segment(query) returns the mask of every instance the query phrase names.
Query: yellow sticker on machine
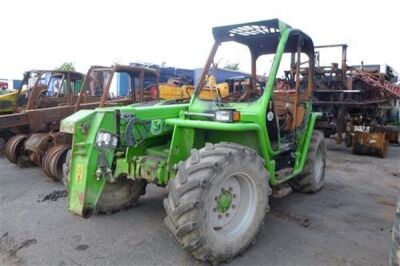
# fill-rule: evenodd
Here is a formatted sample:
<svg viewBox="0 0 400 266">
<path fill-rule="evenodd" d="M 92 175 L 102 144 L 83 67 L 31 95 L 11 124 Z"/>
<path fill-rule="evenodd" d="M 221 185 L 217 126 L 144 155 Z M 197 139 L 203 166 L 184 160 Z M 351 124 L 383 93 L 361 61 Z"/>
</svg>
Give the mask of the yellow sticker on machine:
<svg viewBox="0 0 400 266">
<path fill-rule="evenodd" d="M 82 179 L 82 164 L 80 163 L 78 163 L 77 168 L 76 174 L 77 173 L 76 177 L 76 181 L 78 184 L 81 183 Z"/>
</svg>

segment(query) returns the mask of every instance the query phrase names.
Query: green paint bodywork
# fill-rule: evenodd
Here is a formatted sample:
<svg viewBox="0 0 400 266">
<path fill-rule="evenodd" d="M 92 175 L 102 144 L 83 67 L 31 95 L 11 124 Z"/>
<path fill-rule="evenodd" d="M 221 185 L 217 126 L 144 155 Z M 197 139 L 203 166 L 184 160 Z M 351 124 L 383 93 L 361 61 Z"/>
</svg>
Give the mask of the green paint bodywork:
<svg viewBox="0 0 400 266">
<path fill-rule="evenodd" d="M 208 120 L 200 115 L 206 112 L 214 112 L 221 108 L 214 101 L 201 100 L 194 94 L 189 104 L 169 104 L 161 103 L 150 106 L 143 106 L 139 104 L 122 107 L 104 108 L 89 111 L 85 110 L 80 111 L 62 121 L 61 131 L 73 134 L 72 158 L 70 176 L 68 204 L 70 211 L 83 216 L 89 215 L 94 210 L 106 182 L 112 182 L 123 176 L 133 179 L 141 178 L 161 186 L 166 186 L 169 180 L 175 177 L 177 164 L 190 156 L 192 148 L 201 149 L 207 142 L 216 143 L 224 141 L 234 142 L 255 149 L 264 160 L 266 169 L 269 173 L 269 182 L 272 187 L 287 181 L 301 172 L 304 167 L 315 121 L 322 114 L 311 112 L 311 97 L 306 105 L 305 121 L 302 127 L 296 129 L 296 140 L 295 160 L 291 174 L 287 176 L 278 178 L 276 174 L 276 164 L 275 157 L 281 153 L 280 149 L 273 149 L 266 123 L 266 111 L 271 101 L 277 73 L 291 30 L 286 24 L 280 23 L 280 38 L 263 95 L 254 102 L 230 103 L 230 107 L 240 112 L 240 122 L 226 123 Z M 102 151 L 112 172 L 112 178 L 97 174 L 100 150 L 95 146 L 96 135 L 99 130 L 103 130 L 119 135 L 118 147 L 114 150 Z M 133 137 L 137 142 L 130 147 L 126 140 L 126 136 Z M 128 127 L 129 121 L 133 116 L 136 122 L 133 127 Z M 225 208 L 226 196 L 221 202 L 221 210 Z"/>
</svg>

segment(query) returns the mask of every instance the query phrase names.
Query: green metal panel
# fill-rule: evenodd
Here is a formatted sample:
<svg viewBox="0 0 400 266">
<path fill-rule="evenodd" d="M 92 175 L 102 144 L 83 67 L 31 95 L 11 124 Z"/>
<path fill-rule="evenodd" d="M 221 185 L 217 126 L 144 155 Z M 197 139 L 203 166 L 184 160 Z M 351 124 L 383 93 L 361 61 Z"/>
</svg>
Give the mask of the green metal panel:
<svg viewBox="0 0 400 266">
<path fill-rule="evenodd" d="M 124 138 L 127 122 L 121 119 L 119 131 L 120 135 L 120 147 L 115 150 L 109 150 L 105 151 L 105 156 L 108 164 L 111 168 L 114 159 L 117 167 L 113 172 L 113 176 L 126 175 L 135 179 L 137 170 L 135 166 L 138 158 L 146 153 L 146 148 L 158 145 L 166 144 L 170 141 L 172 133 L 172 126 L 161 126 L 163 118 L 178 117 L 180 112 L 187 109 L 187 104 L 163 105 L 161 104 L 154 106 L 147 106 L 133 105 L 124 107 L 102 108 L 98 108 L 95 110 L 82 110 L 63 120 L 61 124 L 61 131 L 67 133 L 73 134 L 72 157 L 70 176 L 68 204 L 69 210 L 79 215 L 85 216 L 94 210 L 105 183 L 108 182 L 105 177 L 97 177 L 96 172 L 98 168 L 100 150 L 96 147 L 95 143 L 98 131 L 103 130 L 117 135 L 117 121 L 116 117 L 119 112 L 122 116 L 127 114 L 134 115 L 140 120 L 144 121 L 159 120 L 155 123 L 140 124 L 134 128 L 132 136 L 139 130 L 143 133 L 147 134 L 144 141 L 132 147 L 126 147 L 126 142 Z M 168 181 L 168 175 L 165 170 L 161 170 L 157 169 L 157 175 L 160 184 L 166 185 Z M 150 127 L 148 131 L 144 129 L 147 125 Z M 152 125 L 155 129 L 151 129 Z M 147 161 L 148 164 L 152 163 Z"/>
<path fill-rule="evenodd" d="M 72 156 L 69 189 L 68 203 L 70 211 L 86 217 L 91 210 L 92 211 L 95 207 L 105 183 L 105 179 L 96 177 L 97 164 L 99 156 L 99 151 L 95 146 L 95 141 L 98 130 L 105 129 L 111 133 L 116 134 L 115 113 L 111 111 L 101 111 L 99 110 L 94 113 L 90 113 L 85 116 L 81 113 L 79 116 L 79 121 L 75 124 L 74 133 L 75 131 L 72 149 Z M 114 150 L 106 151 L 105 156 L 110 166 L 114 155 Z M 84 123 L 88 123 L 88 127 L 81 127 Z"/>
</svg>

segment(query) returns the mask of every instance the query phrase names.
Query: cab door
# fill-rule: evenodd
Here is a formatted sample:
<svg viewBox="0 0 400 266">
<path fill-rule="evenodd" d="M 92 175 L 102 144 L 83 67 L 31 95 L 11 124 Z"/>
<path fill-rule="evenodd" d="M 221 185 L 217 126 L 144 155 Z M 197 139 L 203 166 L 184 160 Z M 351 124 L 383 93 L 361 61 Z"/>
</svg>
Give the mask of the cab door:
<svg viewBox="0 0 400 266">
<path fill-rule="evenodd" d="M 267 125 L 274 151 L 275 150 L 287 150 L 292 149 L 295 144 L 296 136 L 305 130 L 306 115 L 310 108 L 310 100 L 312 89 L 312 70 L 311 66 L 312 62 L 305 53 L 302 53 L 302 42 L 300 36 L 297 42 L 296 52 L 292 53 L 285 53 L 281 62 L 279 74 L 275 81 L 275 86 L 270 104 L 267 111 Z"/>
</svg>

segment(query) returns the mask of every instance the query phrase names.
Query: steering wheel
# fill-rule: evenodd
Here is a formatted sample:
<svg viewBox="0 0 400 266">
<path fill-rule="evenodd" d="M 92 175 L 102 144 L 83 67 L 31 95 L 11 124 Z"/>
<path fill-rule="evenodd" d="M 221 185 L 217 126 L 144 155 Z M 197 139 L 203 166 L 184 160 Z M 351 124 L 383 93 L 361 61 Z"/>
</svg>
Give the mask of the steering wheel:
<svg viewBox="0 0 400 266">
<path fill-rule="evenodd" d="M 42 103 L 42 102 L 45 98 L 46 94 L 48 90 L 47 86 L 42 87 L 44 88 L 37 88 L 41 90 L 34 95 L 32 95 L 34 98 L 33 105 L 34 103 L 35 108 L 39 108 Z"/>
</svg>

